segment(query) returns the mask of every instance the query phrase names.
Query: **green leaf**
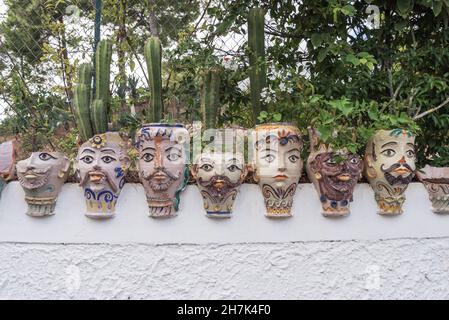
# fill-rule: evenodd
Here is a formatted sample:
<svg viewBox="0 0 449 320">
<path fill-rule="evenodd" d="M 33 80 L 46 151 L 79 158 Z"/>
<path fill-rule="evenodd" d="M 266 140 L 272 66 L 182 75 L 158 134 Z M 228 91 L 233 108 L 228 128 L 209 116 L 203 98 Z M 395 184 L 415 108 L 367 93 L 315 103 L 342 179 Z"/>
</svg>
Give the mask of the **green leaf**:
<svg viewBox="0 0 449 320">
<path fill-rule="evenodd" d="M 279 113 L 275 113 L 273 116 L 273 120 L 276 122 L 277 122 L 281 121 L 282 117 L 283 116 Z"/>
<path fill-rule="evenodd" d="M 434 13 L 435 17 L 441 14 L 443 4 L 442 0 L 433 0 L 432 9 Z"/>
<path fill-rule="evenodd" d="M 323 39 L 319 33 L 314 33 L 313 35 L 312 33 L 311 40 L 312 44 L 314 47 L 315 48 L 319 47 L 323 42 Z"/>
<path fill-rule="evenodd" d="M 397 3 L 397 8 L 400 14 L 403 15 L 407 15 L 410 11 L 412 7 L 412 1 L 410 0 L 398 0 Z"/>
<path fill-rule="evenodd" d="M 356 10 L 354 6 L 350 5 L 345 5 L 345 6 L 341 8 L 341 12 L 345 15 L 350 16 L 354 16 L 356 12 Z"/>
<path fill-rule="evenodd" d="M 328 48 L 324 48 L 320 49 L 320 50 L 318 54 L 318 57 L 317 58 L 318 62 L 323 62 L 327 55 L 329 50 Z"/>
<path fill-rule="evenodd" d="M 330 138 L 332 134 L 332 130 L 331 127 L 321 126 L 320 125 L 317 129 L 320 135 L 320 139 L 325 142 Z"/>
</svg>

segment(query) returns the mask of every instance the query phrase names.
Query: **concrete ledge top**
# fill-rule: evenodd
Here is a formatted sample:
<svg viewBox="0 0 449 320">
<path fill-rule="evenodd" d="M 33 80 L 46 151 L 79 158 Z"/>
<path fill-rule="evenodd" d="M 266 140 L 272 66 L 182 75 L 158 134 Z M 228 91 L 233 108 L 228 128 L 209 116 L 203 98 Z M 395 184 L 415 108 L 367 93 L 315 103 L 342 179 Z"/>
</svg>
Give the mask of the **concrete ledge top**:
<svg viewBox="0 0 449 320">
<path fill-rule="evenodd" d="M 230 243 L 316 241 L 361 240 L 372 240 L 402 238 L 428 238 L 449 236 L 449 216 L 435 214 L 431 210 L 431 206 L 426 189 L 419 183 L 412 183 L 406 191 L 407 200 L 404 205 L 404 213 L 399 216 L 387 217 L 378 215 L 373 192 L 368 184 L 358 184 L 355 191 L 350 215 L 342 218 L 326 218 L 321 215 L 321 207 L 317 194 L 311 184 L 299 184 L 293 207 L 294 217 L 279 220 L 266 218 L 263 198 L 257 185 L 244 184 L 236 200 L 232 219 L 213 219 L 205 216 L 202 199 L 196 186 L 190 185 L 181 196 L 181 205 L 177 217 L 160 220 L 148 217 L 148 210 L 143 187 L 139 184 L 126 184 L 117 204 L 116 216 L 108 220 L 93 220 L 84 216 L 85 204 L 82 189 L 76 184 L 65 184 L 58 199 L 54 216 L 39 218 L 30 217 L 25 214 L 27 206 L 24 200 L 24 193 L 18 182 L 11 182 L 4 188 L 0 201 L 0 242 L 51 243 L 146 243 L 153 244 L 188 243 L 192 244 L 213 243 L 225 244 Z"/>
</svg>

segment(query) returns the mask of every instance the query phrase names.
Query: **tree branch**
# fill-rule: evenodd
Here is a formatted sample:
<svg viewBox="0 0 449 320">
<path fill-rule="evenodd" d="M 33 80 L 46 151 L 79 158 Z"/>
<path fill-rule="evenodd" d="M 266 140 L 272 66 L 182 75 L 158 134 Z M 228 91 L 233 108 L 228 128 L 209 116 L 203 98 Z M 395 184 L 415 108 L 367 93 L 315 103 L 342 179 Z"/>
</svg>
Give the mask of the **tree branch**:
<svg viewBox="0 0 449 320">
<path fill-rule="evenodd" d="M 449 98 L 448 98 L 438 106 L 429 110 L 426 111 L 414 117 L 413 120 L 417 120 L 423 117 L 440 109 L 449 103 Z"/>
</svg>

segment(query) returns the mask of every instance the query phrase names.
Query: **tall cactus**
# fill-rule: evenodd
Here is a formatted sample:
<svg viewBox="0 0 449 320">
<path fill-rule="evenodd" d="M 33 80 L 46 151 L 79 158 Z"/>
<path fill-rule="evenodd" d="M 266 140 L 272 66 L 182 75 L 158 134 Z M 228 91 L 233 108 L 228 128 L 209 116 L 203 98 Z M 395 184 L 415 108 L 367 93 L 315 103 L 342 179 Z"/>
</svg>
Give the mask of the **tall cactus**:
<svg viewBox="0 0 449 320">
<path fill-rule="evenodd" d="M 203 84 L 203 88 L 201 106 L 202 114 L 204 123 L 206 128 L 215 128 L 217 119 L 220 97 L 219 98 L 220 80 L 220 73 L 218 69 L 212 69 L 206 71 L 204 75 Z"/>
<path fill-rule="evenodd" d="M 161 69 L 162 57 L 162 49 L 160 40 L 156 37 L 151 37 L 147 42 L 145 46 L 144 53 L 147 65 L 148 73 L 150 81 L 151 91 L 151 100 L 150 107 L 152 108 L 152 112 L 148 112 L 151 116 L 150 121 L 157 122 L 161 121 L 163 108 L 162 103 L 162 73 Z"/>
<path fill-rule="evenodd" d="M 265 110 L 265 106 L 260 102 L 261 92 L 266 86 L 266 71 L 265 50 L 264 21 L 265 11 L 261 8 L 253 8 L 249 10 L 248 21 L 248 33 L 249 55 L 249 61 L 250 65 L 249 74 L 250 78 L 251 100 L 253 111 L 253 119 L 255 123 L 261 111 Z"/>
<path fill-rule="evenodd" d="M 80 65 L 78 76 L 78 83 L 74 88 L 74 106 L 75 116 L 81 139 L 85 141 L 94 136 L 92 135 L 106 132 L 108 127 L 108 109 L 110 98 L 110 67 L 112 56 L 112 43 L 108 40 L 104 40 L 99 42 L 95 56 L 96 62 L 96 86 L 95 99 L 92 95 L 92 65 L 88 63 Z"/>
</svg>

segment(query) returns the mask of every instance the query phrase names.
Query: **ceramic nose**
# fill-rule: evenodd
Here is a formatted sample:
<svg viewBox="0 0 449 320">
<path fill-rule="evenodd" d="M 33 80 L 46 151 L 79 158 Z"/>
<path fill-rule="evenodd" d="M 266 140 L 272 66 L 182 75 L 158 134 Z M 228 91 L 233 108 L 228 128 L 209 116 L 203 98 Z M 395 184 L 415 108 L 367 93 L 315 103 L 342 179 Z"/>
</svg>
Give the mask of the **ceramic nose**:
<svg viewBox="0 0 449 320">
<path fill-rule="evenodd" d="M 406 163 L 405 157 L 403 156 L 399 161 L 400 164 L 403 165 Z"/>
</svg>

